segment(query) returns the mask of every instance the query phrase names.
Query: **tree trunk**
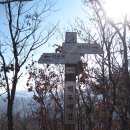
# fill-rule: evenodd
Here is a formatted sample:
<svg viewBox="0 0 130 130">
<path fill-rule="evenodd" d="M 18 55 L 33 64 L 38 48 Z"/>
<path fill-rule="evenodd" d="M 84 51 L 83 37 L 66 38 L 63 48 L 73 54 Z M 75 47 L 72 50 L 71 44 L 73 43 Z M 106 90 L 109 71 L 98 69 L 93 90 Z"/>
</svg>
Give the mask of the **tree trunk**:
<svg viewBox="0 0 130 130">
<path fill-rule="evenodd" d="M 17 84 L 17 79 L 18 71 L 16 72 L 15 73 L 14 79 L 12 83 L 12 89 L 10 93 L 9 88 L 8 86 L 8 102 L 7 111 L 8 125 L 8 130 L 14 130 L 13 114 L 13 105 L 15 97 L 16 88 Z"/>
<path fill-rule="evenodd" d="M 111 113 L 108 119 L 108 130 L 111 130 L 112 128 L 112 115 Z"/>
<path fill-rule="evenodd" d="M 8 101 L 7 111 L 8 123 L 8 130 L 13 130 L 13 124 L 14 126 L 13 119 L 13 102 L 10 98 Z"/>
</svg>

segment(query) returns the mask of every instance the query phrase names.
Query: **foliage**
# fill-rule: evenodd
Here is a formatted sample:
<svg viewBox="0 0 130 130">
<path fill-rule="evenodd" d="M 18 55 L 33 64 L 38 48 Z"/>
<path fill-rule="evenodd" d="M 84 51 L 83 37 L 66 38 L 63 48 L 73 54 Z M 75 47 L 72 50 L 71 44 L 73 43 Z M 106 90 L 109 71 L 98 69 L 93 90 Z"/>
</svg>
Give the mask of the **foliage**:
<svg viewBox="0 0 130 130">
<path fill-rule="evenodd" d="M 57 129 L 61 127 L 63 127 L 63 81 L 64 83 L 63 77 L 64 67 L 60 65 L 55 67 L 54 65 L 43 65 L 42 69 L 40 69 L 37 67 L 35 62 L 31 62 L 33 63 L 27 67 L 26 67 L 28 71 L 29 77 L 27 83 L 28 91 L 34 93 L 33 98 L 37 103 L 39 107 L 36 113 L 37 116 L 39 120 L 41 128 L 46 130 L 47 129 L 55 128 Z M 52 125 L 49 124 L 51 123 Z"/>
</svg>

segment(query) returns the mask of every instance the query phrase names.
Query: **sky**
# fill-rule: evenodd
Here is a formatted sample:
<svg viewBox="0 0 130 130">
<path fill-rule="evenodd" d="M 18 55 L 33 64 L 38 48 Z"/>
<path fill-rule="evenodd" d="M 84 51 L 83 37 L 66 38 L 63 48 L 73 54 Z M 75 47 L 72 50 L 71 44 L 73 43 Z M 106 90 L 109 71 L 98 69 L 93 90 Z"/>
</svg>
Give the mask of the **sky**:
<svg viewBox="0 0 130 130">
<path fill-rule="evenodd" d="M 78 15 L 78 18 L 81 14 L 82 8 L 81 10 L 82 5 L 81 0 L 58 0 L 57 2 L 58 4 L 57 5 L 59 8 L 59 13 L 58 11 L 57 15 L 59 18 L 62 24 L 66 25 L 68 20 L 72 20 L 76 18 Z"/>
</svg>

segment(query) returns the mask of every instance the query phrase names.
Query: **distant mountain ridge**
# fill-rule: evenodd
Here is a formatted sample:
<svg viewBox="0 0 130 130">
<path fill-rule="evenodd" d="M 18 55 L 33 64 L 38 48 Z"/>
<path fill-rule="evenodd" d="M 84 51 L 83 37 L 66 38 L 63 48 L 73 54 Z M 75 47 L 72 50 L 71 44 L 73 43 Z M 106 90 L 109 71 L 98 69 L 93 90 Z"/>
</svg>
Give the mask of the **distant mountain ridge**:
<svg viewBox="0 0 130 130">
<path fill-rule="evenodd" d="M 25 113 L 28 113 L 26 112 L 33 108 L 35 109 L 36 105 L 37 106 L 35 101 L 34 101 L 32 97 L 33 95 L 33 93 L 30 93 L 26 91 L 17 91 L 16 94 L 14 102 L 14 107 L 13 105 L 14 110 L 14 114 L 19 113 L 21 114 L 19 115 L 25 115 Z M 0 97 L 0 116 L 2 113 L 6 113 L 7 107 L 7 99 L 6 95 L 2 95 L 4 96 Z"/>
</svg>

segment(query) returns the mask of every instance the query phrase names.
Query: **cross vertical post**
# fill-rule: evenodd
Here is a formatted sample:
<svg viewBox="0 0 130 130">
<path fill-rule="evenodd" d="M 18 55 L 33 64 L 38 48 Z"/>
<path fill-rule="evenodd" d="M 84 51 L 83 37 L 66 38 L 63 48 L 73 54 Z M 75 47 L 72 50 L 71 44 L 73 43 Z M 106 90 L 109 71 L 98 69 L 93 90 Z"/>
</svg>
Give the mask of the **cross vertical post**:
<svg viewBox="0 0 130 130">
<path fill-rule="evenodd" d="M 75 130 L 75 123 L 76 119 L 75 112 L 75 107 L 76 101 L 75 97 L 76 83 L 76 76 L 77 64 L 65 64 L 65 84 L 64 99 L 64 130 Z M 76 44 L 77 40 L 77 34 L 74 32 L 67 32 L 65 38 L 65 43 L 63 44 L 72 44 L 72 43 Z M 80 60 L 80 59 L 81 58 L 77 59 Z"/>
<path fill-rule="evenodd" d="M 64 121 L 65 125 L 64 126 L 64 130 L 75 130 L 75 117 L 76 119 L 75 112 L 75 98 L 76 82 L 76 68 L 77 68 L 76 64 L 65 64 L 65 86 L 64 101 Z M 72 69 L 70 68 L 74 69 L 74 71 L 69 73 L 67 70 L 68 68 Z"/>
</svg>

